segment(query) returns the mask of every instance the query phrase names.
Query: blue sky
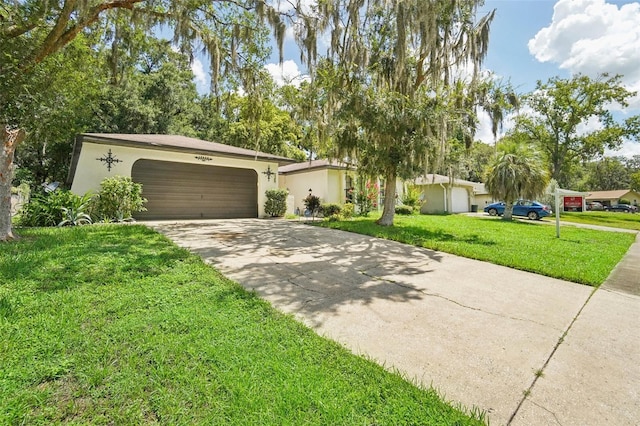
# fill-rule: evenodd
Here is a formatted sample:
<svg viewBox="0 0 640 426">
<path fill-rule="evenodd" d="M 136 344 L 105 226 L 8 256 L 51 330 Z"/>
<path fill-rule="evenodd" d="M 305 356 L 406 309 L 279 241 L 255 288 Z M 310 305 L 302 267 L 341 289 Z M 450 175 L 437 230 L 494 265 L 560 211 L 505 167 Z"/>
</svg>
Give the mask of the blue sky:
<svg viewBox="0 0 640 426">
<path fill-rule="evenodd" d="M 487 0 L 484 7 L 487 11 L 496 8 L 496 15 L 491 28 L 491 37 L 485 67 L 498 75 L 509 79 L 519 92 L 528 92 L 534 89 L 537 80 L 545 81 L 554 76 L 566 78 L 578 72 L 592 76 L 602 72 L 624 75 L 624 82 L 630 90 L 638 91 L 640 87 L 640 2 L 624 0 Z M 618 152 L 609 152 L 610 155 L 640 155 L 640 143 L 628 142 Z M 628 110 L 619 112 L 619 116 L 640 114 L 640 97 L 636 97 Z M 486 129 L 480 139 L 488 141 Z M 590 122 L 587 128 L 598 124 Z"/>
<path fill-rule="evenodd" d="M 496 15 L 491 27 L 489 49 L 484 68 L 490 69 L 498 75 L 508 78 L 519 92 L 527 92 L 533 89 L 537 80 L 545 80 L 553 76 L 568 77 L 569 73 L 559 69 L 556 64 L 539 62 L 534 56 L 529 53 L 528 43 L 540 30 L 551 22 L 553 14 L 554 0 L 488 0 L 482 10 L 489 11 L 496 8 Z"/>
<path fill-rule="evenodd" d="M 496 15 L 491 27 L 489 50 L 485 63 L 485 68 L 510 81 L 517 91 L 523 93 L 533 90 L 538 79 L 544 81 L 554 76 L 565 78 L 578 72 L 592 76 L 604 72 L 624 74 L 624 82 L 629 89 L 638 91 L 640 87 L 640 1 L 620 0 L 487 0 L 481 10 L 486 13 L 496 8 Z M 291 39 L 285 49 L 285 62 L 281 67 L 277 62 L 277 52 L 272 56 L 273 63 L 266 66 L 277 81 L 282 72 L 290 77 L 300 74 L 299 55 Z M 608 154 L 640 155 L 640 143 L 629 143 L 624 145 L 620 151 Z M 640 114 L 640 97 L 636 97 L 630 108 L 618 114 Z M 477 137 L 486 142 L 493 140 L 487 127 L 482 126 Z M 590 122 L 587 128 L 598 124 Z"/>
</svg>

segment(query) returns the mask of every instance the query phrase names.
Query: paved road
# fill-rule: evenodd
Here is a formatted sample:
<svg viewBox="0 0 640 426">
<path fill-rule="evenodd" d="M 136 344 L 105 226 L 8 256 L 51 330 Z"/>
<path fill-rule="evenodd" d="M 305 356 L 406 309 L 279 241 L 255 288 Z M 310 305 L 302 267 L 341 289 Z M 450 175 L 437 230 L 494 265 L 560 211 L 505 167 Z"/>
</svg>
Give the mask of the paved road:
<svg viewBox="0 0 640 426">
<path fill-rule="evenodd" d="M 637 425 L 640 418 L 640 343 L 639 322 L 640 296 L 612 287 L 601 290 L 478 261 L 365 236 L 280 220 L 251 219 L 195 222 L 157 222 L 148 224 L 199 255 L 231 278 L 270 301 L 278 309 L 292 314 L 316 331 L 419 382 L 437 389 L 448 400 L 487 411 L 491 424 Z M 640 242 L 633 247 L 640 254 Z"/>
</svg>

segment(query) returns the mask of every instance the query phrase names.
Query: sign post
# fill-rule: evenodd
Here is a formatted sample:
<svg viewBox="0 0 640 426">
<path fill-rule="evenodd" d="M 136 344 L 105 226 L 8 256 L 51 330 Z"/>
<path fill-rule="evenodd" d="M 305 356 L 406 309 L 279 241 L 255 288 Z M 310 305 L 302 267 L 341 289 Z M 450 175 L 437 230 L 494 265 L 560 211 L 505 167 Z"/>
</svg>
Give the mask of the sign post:
<svg viewBox="0 0 640 426">
<path fill-rule="evenodd" d="M 559 208 L 560 204 L 559 198 L 560 199 L 559 189 L 556 188 L 555 195 L 555 208 L 556 228 L 556 237 L 560 239 L 560 206 Z"/>
</svg>

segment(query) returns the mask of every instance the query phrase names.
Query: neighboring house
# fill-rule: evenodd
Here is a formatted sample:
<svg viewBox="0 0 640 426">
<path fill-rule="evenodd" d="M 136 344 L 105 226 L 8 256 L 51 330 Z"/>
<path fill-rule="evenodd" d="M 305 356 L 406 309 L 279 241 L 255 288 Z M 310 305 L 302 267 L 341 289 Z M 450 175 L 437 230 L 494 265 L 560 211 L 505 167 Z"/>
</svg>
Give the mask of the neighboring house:
<svg viewBox="0 0 640 426">
<path fill-rule="evenodd" d="M 279 175 L 279 187 L 287 189 L 290 195 L 286 213 L 305 212 L 304 200 L 310 193 L 319 197 L 322 203 L 333 203 L 344 204 L 349 196 L 349 190 L 355 187 L 355 172 L 352 166 L 333 160 L 320 159 L 282 166 L 278 169 Z"/>
<path fill-rule="evenodd" d="M 611 191 L 594 191 L 590 192 L 586 198 L 586 201 L 596 201 L 600 202 L 604 205 L 609 206 L 616 204 L 619 204 L 621 199 L 627 200 L 633 205 L 640 205 L 640 193 L 630 190 L 613 190 Z"/>
<path fill-rule="evenodd" d="M 354 166 L 335 160 L 319 159 L 279 167 L 279 187 L 289 190 L 289 198 L 287 204 L 287 213 L 302 214 L 305 209 L 304 200 L 310 193 L 319 197 L 322 203 L 329 203 L 344 204 L 348 202 L 356 202 L 355 197 L 359 187 L 365 185 L 365 181 L 359 182 Z M 374 183 L 378 188 L 378 196 L 374 203 L 374 210 L 381 210 L 384 202 L 384 182 L 380 179 L 375 179 Z M 402 198 L 403 190 L 402 182 L 398 179 L 396 183 L 396 196 L 398 200 Z"/>
<path fill-rule="evenodd" d="M 425 176 L 418 178 L 414 181 L 415 185 L 421 188 L 423 203 L 421 209 L 421 213 L 457 213 L 473 211 L 483 207 L 491 202 L 491 198 L 485 189 L 484 184 L 475 182 L 452 178 L 443 175 L 433 174 L 429 174 Z"/>
<path fill-rule="evenodd" d="M 486 188 L 484 183 L 478 183 L 470 182 L 474 184 L 473 195 L 473 202 L 472 206 L 474 205 L 478 206 L 479 211 L 482 211 L 485 206 L 490 204 L 495 201 Z"/>
<path fill-rule="evenodd" d="M 91 191 L 97 192 L 103 179 L 119 175 L 129 177 L 143 185 L 143 196 L 149 201 L 146 205 L 147 211 L 135 214 L 137 219 L 175 219 L 246 218 L 264 216 L 265 190 L 278 187 L 278 166 L 294 162 L 288 158 L 177 135 L 123 134 L 83 134 L 76 137 L 68 180 L 72 191 L 78 195 Z"/>
</svg>

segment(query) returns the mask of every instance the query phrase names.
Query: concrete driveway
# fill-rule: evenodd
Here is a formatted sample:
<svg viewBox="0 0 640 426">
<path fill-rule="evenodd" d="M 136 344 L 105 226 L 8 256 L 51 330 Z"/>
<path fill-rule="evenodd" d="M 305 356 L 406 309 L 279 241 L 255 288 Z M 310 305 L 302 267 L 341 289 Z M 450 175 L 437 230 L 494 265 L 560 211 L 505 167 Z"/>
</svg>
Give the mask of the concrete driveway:
<svg viewBox="0 0 640 426">
<path fill-rule="evenodd" d="M 637 331 L 640 296 L 613 291 L 599 290 L 584 286 L 460 257 L 360 235 L 281 220 L 251 219 L 189 222 L 156 222 L 147 224 L 205 259 L 226 275 L 271 302 L 273 306 L 296 317 L 321 334 L 424 385 L 436 388 L 447 400 L 486 411 L 491 424 L 576 424 L 638 424 L 640 417 L 640 336 Z"/>
</svg>

